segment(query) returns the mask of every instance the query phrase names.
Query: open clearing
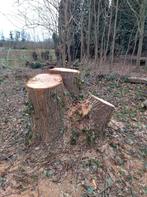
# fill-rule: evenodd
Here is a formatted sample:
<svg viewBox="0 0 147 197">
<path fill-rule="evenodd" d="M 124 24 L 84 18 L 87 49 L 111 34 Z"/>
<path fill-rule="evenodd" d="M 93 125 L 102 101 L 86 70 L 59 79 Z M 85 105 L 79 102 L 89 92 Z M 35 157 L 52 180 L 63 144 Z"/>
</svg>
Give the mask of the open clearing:
<svg viewBox="0 0 147 197">
<path fill-rule="evenodd" d="M 29 137 L 30 121 L 29 115 L 26 109 L 27 97 L 25 87 L 28 73 L 38 73 L 42 71 L 26 68 L 17 68 L 13 69 L 1 68 L 0 73 L 0 197 L 8 196 L 13 197 L 21 196 L 28 197 L 92 197 L 104 196 L 121 197 L 145 197 L 147 194 L 147 120 L 147 111 L 141 107 L 142 102 L 147 98 L 147 89 L 146 85 L 136 84 L 132 84 L 116 80 L 115 75 L 107 77 L 98 77 L 96 73 L 92 74 L 86 67 L 83 72 L 83 78 L 85 82 L 84 92 L 90 91 L 94 94 L 110 102 L 116 106 L 116 109 L 113 116 L 113 120 L 107 130 L 107 135 L 104 140 L 97 140 L 91 147 L 84 141 L 77 140 L 76 145 L 70 145 L 69 141 L 66 141 L 68 134 L 65 132 L 63 141 L 57 141 L 56 145 L 56 149 L 51 148 L 43 144 L 36 144 L 30 145 Z"/>
</svg>

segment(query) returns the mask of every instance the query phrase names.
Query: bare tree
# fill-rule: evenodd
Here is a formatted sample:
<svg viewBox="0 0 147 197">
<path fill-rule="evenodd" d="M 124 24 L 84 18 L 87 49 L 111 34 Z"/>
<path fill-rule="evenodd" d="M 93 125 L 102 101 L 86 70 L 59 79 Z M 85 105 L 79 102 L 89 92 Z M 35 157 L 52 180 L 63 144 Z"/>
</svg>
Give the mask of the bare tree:
<svg viewBox="0 0 147 197">
<path fill-rule="evenodd" d="M 104 57 L 104 61 L 106 61 L 106 58 L 108 51 L 110 43 L 110 36 L 111 32 L 112 20 L 112 16 L 113 10 L 111 5 L 110 7 L 110 14 L 108 22 L 109 23 L 108 28 L 107 35 L 106 40 L 107 38 L 106 43 L 106 45 Z M 109 13 L 108 12 L 108 14 L 109 14 Z"/>
<path fill-rule="evenodd" d="M 51 32 L 55 32 L 58 33 L 58 24 L 59 10 L 59 6 L 60 0 L 53 0 L 55 1 L 49 0 L 20 0 L 17 2 L 18 14 L 24 21 L 25 19 L 25 26 L 29 28 L 34 28 L 41 27 L 48 32 L 49 35 L 53 33 Z"/>
<path fill-rule="evenodd" d="M 89 8 L 88 12 L 89 10 L 88 19 L 88 25 L 87 38 L 87 57 L 90 58 L 90 45 L 91 31 L 91 14 L 92 4 L 92 0 L 89 0 Z"/>
<path fill-rule="evenodd" d="M 130 0 L 127 0 L 127 4 L 129 5 L 130 9 L 133 13 L 136 18 L 138 29 L 139 42 L 138 45 L 137 57 L 137 61 L 136 63 L 138 67 L 140 64 L 140 58 L 142 54 L 143 41 L 144 35 L 144 28 L 146 16 L 146 10 L 147 4 L 146 0 L 138 1 L 137 0 L 135 5 L 134 2 Z M 136 8 L 137 6 L 137 10 Z"/>
<path fill-rule="evenodd" d="M 117 30 L 116 27 L 117 29 L 117 22 L 118 10 L 118 6 L 119 0 L 116 0 L 116 4 L 115 6 L 114 0 L 112 0 L 112 6 L 116 7 L 115 8 L 115 13 L 114 28 L 113 34 L 112 47 L 111 62 L 111 68 L 114 61 L 114 57 L 115 47 L 115 42 Z"/>
<path fill-rule="evenodd" d="M 98 52 L 99 38 L 99 33 L 100 19 L 100 6 L 101 0 L 98 1 L 98 4 L 96 0 L 94 0 L 94 19 L 95 23 L 94 27 L 95 35 L 95 60 L 97 63 L 98 59 Z"/>
</svg>

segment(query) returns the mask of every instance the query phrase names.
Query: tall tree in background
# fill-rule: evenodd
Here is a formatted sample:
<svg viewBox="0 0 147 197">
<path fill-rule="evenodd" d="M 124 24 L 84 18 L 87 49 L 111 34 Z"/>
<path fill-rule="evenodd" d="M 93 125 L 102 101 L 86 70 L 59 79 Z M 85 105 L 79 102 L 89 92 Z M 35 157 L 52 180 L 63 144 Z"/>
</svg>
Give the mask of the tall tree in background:
<svg viewBox="0 0 147 197">
<path fill-rule="evenodd" d="M 136 1 L 132 0 L 127 0 L 127 3 L 129 7 L 136 19 L 138 31 L 138 41 L 139 39 L 138 43 L 137 58 L 137 66 L 141 65 L 140 64 L 140 58 L 142 54 L 143 45 L 144 33 L 145 22 L 147 15 L 147 11 L 146 13 L 147 7 L 147 1 L 145 0 L 140 0 Z"/>
<path fill-rule="evenodd" d="M 106 31 L 105 33 L 106 27 L 106 25 L 107 17 L 109 9 L 108 10 L 109 4 L 109 0 L 95 0 L 87 1 L 89 0 L 84 0 L 83 5 L 83 25 L 82 23 L 83 29 L 83 34 L 85 46 L 85 49 L 87 57 L 95 57 L 95 60 L 98 60 L 98 56 L 102 53 L 104 47 L 105 37 Z"/>
<path fill-rule="evenodd" d="M 112 50 L 111 54 L 112 52 L 111 57 L 111 66 L 113 64 L 114 60 L 115 45 L 117 30 L 117 25 L 118 15 L 118 11 L 119 7 L 118 9 L 119 1 L 119 0 L 114 1 L 116 0 L 112 0 L 112 7 L 116 8 L 115 9 L 114 25 L 113 34 L 112 46 Z"/>
<path fill-rule="evenodd" d="M 25 16 L 27 23 L 34 26 L 37 25 L 43 26 L 51 32 L 55 32 L 57 36 L 59 36 L 59 47 L 61 54 L 62 52 L 63 65 L 65 65 L 65 60 L 68 60 L 70 66 L 72 61 L 80 57 L 82 61 L 82 57 L 94 58 L 96 63 L 111 62 L 111 66 L 115 61 L 115 57 L 122 55 L 125 57 L 129 54 L 135 55 L 137 51 L 137 65 L 139 65 L 140 59 L 142 52 L 144 44 L 144 31 L 146 18 L 147 14 L 146 9 L 147 5 L 147 0 L 77 0 L 43 0 L 42 3 L 38 4 L 38 0 L 27 0 L 25 1 L 19 1 L 20 8 L 27 2 L 30 6 L 33 11 L 34 11 L 35 21 L 31 20 L 28 22 L 27 12 Z"/>
<path fill-rule="evenodd" d="M 91 35 L 92 21 L 92 0 L 89 0 L 88 3 L 88 21 L 87 36 L 87 58 L 90 58 L 90 53 L 91 39 Z"/>
<path fill-rule="evenodd" d="M 80 22 L 81 16 L 80 18 L 81 10 L 81 0 L 61 0 L 59 10 L 59 35 L 62 48 L 63 65 L 64 64 L 65 66 L 65 59 L 68 59 L 70 65 L 71 60 L 75 59 L 76 56 L 77 58 L 77 53 L 79 52 L 80 46 Z"/>
</svg>

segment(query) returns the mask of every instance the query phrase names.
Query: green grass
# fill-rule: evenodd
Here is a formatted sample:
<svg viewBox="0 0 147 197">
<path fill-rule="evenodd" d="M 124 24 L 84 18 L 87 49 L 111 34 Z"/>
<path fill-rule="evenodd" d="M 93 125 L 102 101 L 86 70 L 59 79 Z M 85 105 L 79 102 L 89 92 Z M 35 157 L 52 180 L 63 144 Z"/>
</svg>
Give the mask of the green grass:
<svg viewBox="0 0 147 197">
<path fill-rule="evenodd" d="M 4 50 L 0 50 L 0 65 L 4 66 L 5 67 L 20 67 L 25 66 L 26 61 L 34 62 L 33 61 L 32 54 L 33 50 L 34 52 L 35 50 L 38 55 L 38 61 L 40 62 L 44 61 L 41 58 L 41 53 L 42 51 L 46 51 L 46 49 L 19 49 L 21 50 L 15 49 L 2 49 Z M 55 53 L 53 49 L 51 49 L 50 52 L 49 58 L 51 63 L 56 61 Z"/>
</svg>

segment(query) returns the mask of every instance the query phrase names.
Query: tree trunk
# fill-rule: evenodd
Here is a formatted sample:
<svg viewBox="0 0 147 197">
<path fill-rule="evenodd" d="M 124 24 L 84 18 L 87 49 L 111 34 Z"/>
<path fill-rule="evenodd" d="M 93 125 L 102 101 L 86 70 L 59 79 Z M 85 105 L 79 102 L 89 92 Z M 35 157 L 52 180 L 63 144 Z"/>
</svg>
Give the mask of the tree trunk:
<svg viewBox="0 0 147 197">
<path fill-rule="evenodd" d="M 146 5 L 146 0 L 143 0 L 141 4 L 140 5 L 140 10 L 138 26 L 139 26 L 139 41 L 137 55 L 137 63 L 136 61 L 137 66 L 140 66 L 140 60 L 142 53 L 143 42 L 144 36 L 144 29 L 145 21 L 146 15 L 145 17 Z"/>
<path fill-rule="evenodd" d="M 131 35 L 130 35 L 128 44 L 127 49 L 125 53 L 124 60 L 124 64 L 123 62 L 124 66 L 126 63 L 127 57 L 129 53 L 131 41 L 132 41 L 132 37 L 134 30 L 133 28 Z"/>
<path fill-rule="evenodd" d="M 106 18 L 105 16 L 104 22 L 103 31 L 101 40 L 100 53 L 100 67 L 102 65 L 104 57 L 104 53 L 105 43 L 105 38 L 106 24 Z M 104 13 L 106 16 L 106 10 L 104 7 Z"/>
<path fill-rule="evenodd" d="M 114 28 L 113 36 L 112 47 L 111 63 L 110 71 L 112 69 L 112 65 L 114 61 L 114 57 L 115 47 L 116 31 L 117 23 L 118 9 L 118 1 L 120 0 L 117 0 L 115 8 L 115 15 Z M 112 0 L 113 6 L 114 4 L 114 0 Z"/>
<path fill-rule="evenodd" d="M 84 15 L 83 17 L 84 14 L 82 9 L 81 18 L 81 43 L 80 56 L 80 60 L 82 61 L 84 54 Z"/>
<path fill-rule="evenodd" d="M 142 23 L 141 32 L 139 34 L 139 41 L 137 55 L 137 59 L 136 63 L 139 68 L 140 65 L 140 60 L 142 53 L 143 42 L 144 36 L 144 26 Z"/>
<path fill-rule="evenodd" d="M 32 117 L 32 125 L 33 139 L 36 140 L 40 140 L 46 143 L 50 143 L 52 142 L 61 136 L 63 128 L 64 128 L 63 117 L 64 113 L 63 109 L 64 101 L 63 91 L 64 93 L 62 78 L 60 75 L 40 74 L 33 78 L 28 81 L 27 86 L 28 94 L 32 105 L 32 109 L 31 113 Z"/>
<path fill-rule="evenodd" d="M 113 10 L 111 5 L 110 16 L 109 25 L 108 29 L 107 40 L 105 52 L 104 57 L 104 63 L 106 61 L 107 57 L 107 55 L 110 43 L 110 38 L 111 30 L 112 20 L 112 16 Z"/>
<path fill-rule="evenodd" d="M 62 68 L 52 68 L 54 69 L 49 69 L 47 72 L 51 74 L 60 74 L 62 76 L 63 82 L 65 87 L 71 95 L 71 96 L 76 97 L 78 97 L 80 95 L 81 89 L 80 71 L 74 69 Z"/>
<path fill-rule="evenodd" d="M 138 37 L 138 28 L 137 31 L 135 35 L 134 42 L 135 40 L 134 44 L 133 51 L 131 55 L 131 65 L 133 62 L 133 60 L 136 48 Z"/>
<path fill-rule="evenodd" d="M 91 6 L 91 0 L 89 0 L 89 11 L 88 24 L 88 29 L 87 42 L 87 58 L 90 58 L 90 43 L 91 39 L 90 41 L 91 35 L 91 9 L 92 11 Z"/>
<path fill-rule="evenodd" d="M 97 17 L 96 2 L 96 0 L 94 0 L 94 18 L 95 24 L 94 22 L 95 25 L 94 26 L 95 40 L 95 62 L 97 62 L 98 58 L 98 25 L 99 19 L 98 21 L 97 23 L 97 18 L 100 19 Z M 99 16 L 99 12 L 98 10 L 98 14 Z M 98 5 L 99 6 L 99 2 Z M 99 11 L 99 7 L 98 8 Z"/>
</svg>

